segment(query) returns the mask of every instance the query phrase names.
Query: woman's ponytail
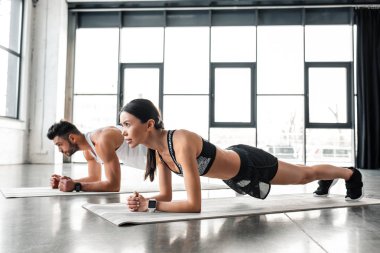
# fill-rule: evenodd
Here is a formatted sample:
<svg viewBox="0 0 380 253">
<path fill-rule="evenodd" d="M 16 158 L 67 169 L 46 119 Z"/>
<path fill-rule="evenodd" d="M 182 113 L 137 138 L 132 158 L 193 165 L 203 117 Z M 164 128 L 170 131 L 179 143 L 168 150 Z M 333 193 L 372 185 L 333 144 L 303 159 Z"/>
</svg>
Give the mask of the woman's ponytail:
<svg viewBox="0 0 380 253">
<path fill-rule="evenodd" d="M 145 181 L 148 177 L 149 176 L 150 181 L 153 182 L 155 174 L 156 168 L 156 154 L 155 150 L 151 149 L 148 149 L 147 156 L 146 170 L 145 173 L 144 179 Z"/>
</svg>

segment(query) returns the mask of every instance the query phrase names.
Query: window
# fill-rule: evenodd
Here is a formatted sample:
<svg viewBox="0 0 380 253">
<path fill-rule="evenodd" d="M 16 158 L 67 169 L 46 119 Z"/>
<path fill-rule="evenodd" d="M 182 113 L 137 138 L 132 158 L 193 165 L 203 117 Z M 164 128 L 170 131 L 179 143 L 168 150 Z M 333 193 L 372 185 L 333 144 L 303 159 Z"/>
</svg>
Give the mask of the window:
<svg viewBox="0 0 380 253">
<path fill-rule="evenodd" d="M 353 44 L 352 8 L 292 8 L 288 9 L 173 10 L 90 12 L 77 13 L 77 25 L 74 100 L 75 110 L 74 117 L 76 121 L 85 120 L 100 126 L 115 117 L 120 107 L 136 97 L 148 98 L 161 109 L 166 129 L 176 129 L 183 128 L 191 130 L 221 147 L 226 147 L 240 143 L 259 147 L 275 155 L 280 159 L 295 163 L 316 163 L 327 162 L 348 166 L 354 160 L 353 133 L 353 70 L 354 65 Z M 102 119 L 95 115 L 91 116 L 95 112 L 107 115 Z M 98 109 L 100 99 L 105 106 Z"/>
<path fill-rule="evenodd" d="M 256 79 L 256 26 L 237 26 L 236 24 L 233 26 L 217 26 L 211 27 L 211 59 L 210 122 L 210 127 L 217 127 L 222 129 L 213 128 L 209 136 L 218 143 L 223 146 L 230 142 L 227 140 L 218 140 L 217 137 L 232 127 L 236 128 L 237 134 L 232 134 L 231 139 L 239 140 L 242 132 L 246 132 L 241 127 L 251 128 L 247 133 L 251 135 L 256 132 L 251 130 L 255 127 L 256 89 L 255 83 Z M 251 24 L 252 13 L 244 13 L 248 19 L 248 23 Z M 249 140 L 243 142 L 254 143 L 255 135 Z M 217 13 L 214 21 L 217 25 L 221 20 L 218 21 L 218 15 Z M 234 20 L 233 16 L 229 16 L 228 21 Z M 228 13 L 234 15 L 235 13 Z"/>
<path fill-rule="evenodd" d="M 209 115 L 208 100 L 208 96 L 200 95 L 164 95 L 163 115 L 163 119 L 166 129 L 186 129 L 194 132 L 202 136 L 203 138 L 208 139 L 208 130 L 209 126 L 208 121 Z"/>
<path fill-rule="evenodd" d="M 22 19 L 22 12 L 23 4 L 21 0 L 0 0 L 0 116 L 14 118 L 18 118 L 19 90 L 19 79 L 21 56 L 21 41 Z"/>
<path fill-rule="evenodd" d="M 204 94 L 209 92 L 209 27 L 167 27 L 165 33 L 165 65 L 164 78 L 165 82 L 164 89 L 164 94 Z"/>
<path fill-rule="evenodd" d="M 257 58 L 258 63 L 257 68 L 257 94 L 303 94 L 304 82 L 303 72 L 304 68 L 303 46 L 303 26 L 268 26 L 258 27 Z"/>
<path fill-rule="evenodd" d="M 256 128 L 241 128 L 237 127 L 231 128 L 223 127 L 225 128 L 218 127 L 214 127 L 216 128 L 210 128 L 210 141 L 214 144 L 222 148 L 226 148 L 233 145 L 240 144 L 244 144 L 254 146 L 256 146 Z"/>
<path fill-rule="evenodd" d="M 300 25 L 270 25 L 270 26 L 258 26 L 258 49 L 257 84 L 257 146 L 283 160 L 295 163 L 302 163 L 304 160 L 304 132 L 305 128 L 304 123 L 304 56 L 303 27 Z"/>
<path fill-rule="evenodd" d="M 266 96 L 258 96 L 257 106 L 258 110 L 257 115 L 257 146 L 262 149 L 267 151 L 278 157 L 279 159 L 286 160 L 290 162 L 302 163 L 304 156 L 303 152 L 304 146 L 304 116 L 303 105 L 304 101 L 302 96 L 290 96 L 268 95 Z"/>
<path fill-rule="evenodd" d="M 83 28 L 77 29 L 76 36 L 75 78 L 74 81 L 74 94 L 117 94 L 118 72 L 118 48 L 119 34 L 118 29 L 110 28 Z"/>
<path fill-rule="evenodd" d="M 211 125 L 220 127 L 225 126 L 227 127 L 232 126 L 251 126 L 251 127 L 255 125 L 254 106 L 255 96 L 254 94 L 255 88 L 253 84 L 254 76 L 254 64 L 244 63 L 237 64 L 229 63 L 212 63 L 211 94 Z"/>
<path fill-rule="evenodd" d="M 120 61 L 126 63 L 156 63 L 154 62 L 163 63 L 163 45 L 164 27 L 147 27 L 145 28 L 122 28 L 121 33 Z"/>
<path fill-rule="evenodd" d="M 168 25 L 174 26 L 165 28 L 164 82 L 163 93 L 163 120 L 167 129 L 177 129 L 184 128 L 195 132 L 208 140 L 209 116 L 209 38 L 210 29 L 206 26 L 188 26 L 195 25 L 193 21 L 198 21 L 190 16 L 184 15 L 191 18 L 189 20 L 180 18 L 181 15 L 170 14 L 168 18 Z M 202 12 L 201 16 L 205 15 Z"/>
<path fill-rule="evenodd" d="M 160 102 L 160 98 L 162 83 L 162 64 L 140 64 L 121 64 L 121 88 L 121 99 L 120 108 L 126 104 L 130 101 L 137 98 L 143 98 L 151 100 L 158 108 L 162 108 L 162 104 Z"/>
<path fill-rule="evenodd" d="M 352 121 L 350 102 L 352 94 L 350 72 L 351 74 L 350 64 L 342 63 L 310 63 L 306 65 L 306 85 L 307 93 L 306 98 L 307 104 L 306 121 L 307 127 L 327 127 L 331 128 L 336 127 L 351 127 Z"/>
<path fill-rule="evenodd" d="M 346 24 L 339 24 L 309 25 L 305 25 L 305 114 L 306 134 L 307 138 L 306 145 L 306 162 L 311 164 L 324 163 L 331 163 L 338 164 L 342 166 L 351 166 L 355 156 L 353 141 L 354 131 L 350 129 L 353 125 L 353 82 L 352 78 L 353 54 L 353 26 Z M 337 17 L 343 13 L 334 16 Z"/>
<path fill-rule="evenodd" d="M 352 42 L 352 26 L 348 25 L 306 25 L 305 28 L 305 62 L 333 62 L 352 61 L 353 57 L 352 55 L 353 51 Z"/>
<path fill-rule="evenodd" d="M 83 132 L 88 132 L 101 127 L 117 124 L 117 104 L 118 98 L 117 94 L 118 86 L 118 53 L 119 33 L 118 29 L 112 28 L 82 28 L 76 30 L 76 45 L 75 68 L 74 84 L 73 111 L 73 123 Z M 83 161 L 83 154 L 75 154 L 72 158 L 72 162 L 79 162 Z"/>
<path fill-rule="evenodd" d="M 211 32 L 211 62 L 256 62 L 256 26 L 248 26 L 244 27 L 236 26 L 230 27 L 212 27 Z"/>
<path fill-rule="evenodd" d="M 310 164 L 330 163 L 335 164 L 339 164 L 342 166 L 351 166 L 354 158 L 354 150 L 352 147 L 352 129 L 307 129 L 307 135 L 306 158 L 307 156 L 306 162 Z"/>
</svg>

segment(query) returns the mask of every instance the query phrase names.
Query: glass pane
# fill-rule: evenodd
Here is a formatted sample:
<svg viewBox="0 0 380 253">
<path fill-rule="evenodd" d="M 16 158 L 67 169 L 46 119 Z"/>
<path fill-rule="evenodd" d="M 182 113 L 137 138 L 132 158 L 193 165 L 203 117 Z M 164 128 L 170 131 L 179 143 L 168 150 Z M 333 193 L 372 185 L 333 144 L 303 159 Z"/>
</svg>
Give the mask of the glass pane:
<svg viewBox="0 0 380 253">
<path fill-rule="evenodd" d="M 304 100 L 302 96 L 258 96 L 257 106 L 258 108 L 257 123 L 258 147 L 267 151 L 278 157 L 278 159 L 290 162 L 303 163 L 304 127 Z"/>
<path fill-rule="evenodd" d="M 73 103 L 73 122 L 78 128 L 80 132 L 84 133 L 89 132 L 102 127 L 109 126 L 115 126 L 117 121 L 117 95 L 75 95 Z M 77 152 L 72 158 L 72 162 L 85 162 L 82 152 Z"/>
<path fill-rule="evenodd" d="M 358 105 L 357 100 L 358 102 L 358 97 L 356 94 L 354 97 L 354 110 L 355 114 L 354 112 L 355 121 L 356 131 L 354 131 L 354 141 L 355 139 L 354 143 L 355 147 L 354 145 L 354 150 L 358 151 L 358 132 L 357 128 L 358 124 Z"/>
<path fill-rule="evenodd" d="M 209 96 L 176 96 L 164 96 L 164 104 L 163 119 L 166 129 L 186 129 L 194 132 L 202 136 L 203 138 L 208 139 L 209 105 Z"/>
<path fill-rule="evenodd" d="M 352 37 L 352 26 L 346 25 L 324 25 L 314 26 L 305 26 L 305 58 L 307 62 L 330 61 L 352 61 L 353 56 Z"/>
<path fill-rule="evenodd" d="M 251 68 L 215 68 L 215 122 L 251 122 Z"/>
<path fill-rule="evenodd" d="M 354 163 L 354 153 L 352 141 L 352 129 L 307 129 L 307 135 L 308 139 L 306 148 L 307 156 L 306 162 L 309 164 L 316 164 L 325 163 L 338 165 L 343 166 L 352 166 Z"/>
<path fill-rule="evenodd" d="M 164 81 L 165 79 L 164 90 L 165 94 L 209 94 L 209 27 L 172 27 L 170 28 L 166 28 L 165 37 L 165 66 Z"/>
<path fill-rule="evenodd" d="M 257 60 L 257 90 L 258 94 L 303 94 L 304 90 L 304 67 L 303 44 L 303 26 L 262 26 L 257 28 L 258 29 Z"/>
<path fill-rule="evenodd" d="M 10 49 L 17 52 L 20 52 L 21 29 L 22 11 L 22 0 L 0 0 L 0 45 Z"/>
<path fill-rule="evenodd" d="M 19 73 L 19 58 L 11 54 L 4 50 L 0 49 L 0 116 L 3 116 L 17 118 L 18 103 Z"/>
<path fill-rule="evenodd" d="M 116 126 L 117 108 L 116 109 L 117 101 L 117 95 L 74 95 L 73 116 L 73 120 L 74 124 L 78 127 L 80 131 L 85 132 L 89 131 L 106 126 Z"/>
<path fill-rule="evenodd" d="M 121 62 L 132 63 L 163 62 L 163 50 L 164 32 L 164 28 L 123 28 L 121 31 L 121 43 L 120 48 L 121 58 L 120 56 Z"/>
<path fill-rule="evenodd" d="M 124 71 L 124 101 L 123 105 L 134 99 L 139 98 L 144 98 L 148 99 L 153 102 L 157 107 L 159 103 L 159 68 L 126 68 Z"/>
<path fill-rule="evenodd" d="M 214 144 L 222 148 L 226 148 L 233 145 L 240 144 L 244 144 L 254 146 L 256 146 L 256 129 L 254 128 L 210 128 L 210 141 Z"/>
<path fill-rule="evenodd" d="M 249 26 L 241 27 L 212 27 L 211 32 L 211 62 L 256 62 L 256 27 Z"/>
<path fill-rule="evenodd" d="M 118 76 L 118 56 L 119 34 L 118 29 L 110 28 L 106 28 L 104 29 L 77 29 L 76 40 L 76 47 L 74 91 L 75 94 L 103 94 L 101 93 L 113 94 L 117 94 Z"/>
<path fill-rule="evenodd" d="M 354 67 L 354 76 L 353 80 L 354 86 L 354 94 L 357 94 L 357 25 L 354 25 L 354 57 L 353 65 Z"/>
<path fill-rule="evenodd" d="M 309 68 L 309 122 L 322 123 L 347 123 L 347 72 L 346 68 Z"/>
</svg>

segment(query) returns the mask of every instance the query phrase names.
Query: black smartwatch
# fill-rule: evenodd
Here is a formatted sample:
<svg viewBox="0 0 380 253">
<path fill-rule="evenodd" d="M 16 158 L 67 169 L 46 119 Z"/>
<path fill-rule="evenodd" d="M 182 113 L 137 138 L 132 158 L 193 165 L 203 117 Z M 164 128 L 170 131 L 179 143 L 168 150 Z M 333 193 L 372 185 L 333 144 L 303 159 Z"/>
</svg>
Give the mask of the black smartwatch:
<svg viewBox="0 0 380 253">
<path fill-rule="evenodd" d="M 82 186 L 80 182 L 76 182 L 74 185 L 74 189 L 76 192 L 80 192 L 82 190 Z"/>
<path fill-rule="evenodd" d="M 148 212 L 154 212 L 156 211 L 157 201 L 154 199 L 149 199 L 148 202 Z"/>
</svg>

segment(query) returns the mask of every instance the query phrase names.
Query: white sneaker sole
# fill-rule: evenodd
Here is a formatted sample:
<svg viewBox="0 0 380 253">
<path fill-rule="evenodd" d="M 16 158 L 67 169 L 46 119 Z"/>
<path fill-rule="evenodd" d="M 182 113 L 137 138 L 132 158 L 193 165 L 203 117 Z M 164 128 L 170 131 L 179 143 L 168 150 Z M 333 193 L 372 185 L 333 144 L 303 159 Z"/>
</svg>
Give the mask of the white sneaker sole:
<svg viewBox="0 0 380 253">
<path fill-rule="evenodd" d="M 349 202 L 355 202 L 361 200 L 364 196 L 364 192 L 362 188 L 362 194 L 359 198 L 355 199 L 351 199 L 350 197 L 345 197 L 345 200 Z"/>
<path fill-rule="evenodd" d="M 334 179 L 328 190 L 328 193 L 323 195 L 319 195 L 315 193 L 313 193 L 313 196 L 316 197 L 327 197 L 329 194 L 330 190 L 338 181 L 338 179 Z"/>
</svg>

